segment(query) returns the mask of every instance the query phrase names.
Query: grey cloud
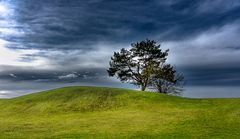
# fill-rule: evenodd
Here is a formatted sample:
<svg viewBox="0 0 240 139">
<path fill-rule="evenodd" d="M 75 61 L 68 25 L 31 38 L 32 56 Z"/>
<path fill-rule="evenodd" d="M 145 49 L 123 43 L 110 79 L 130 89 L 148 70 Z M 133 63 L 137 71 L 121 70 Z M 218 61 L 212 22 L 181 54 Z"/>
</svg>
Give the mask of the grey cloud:
<svg viewBox="0 0 240 139">
<path fill-rule="evenodd" d="M 198 35 L 188 39 L 179 41 L 165 42 L 164 48 L 170 48 L 171 52 L 169 62 L 175 63 L 180 70 L 185 74 L 188 83 L 186 84 L 193 85 L 235 85 L 235 86 L 239 85 L 240 79 L 240 50 L 239 52 L 240 45 L 239 36 L 240 38 L 240 33 L 239 20 L 221 27 L 215 28 L 210 29 Z"/>
<path fill-rule="evenodd" d="M 75 73 L 70 73 L 70 74 L 58 76 L 59 79 L 73 79 L 78 77 L 79 76 Z"/>
<path fill-rule="evenodd" d="M 6 80 L 16 82 L 23 81 L 44 82 L 53 82 L 57 83 L 63 82 L 67 83 L 70 82 L 90 82 L 94 83 L 101 82 L 111 82 L 111 78 L 108 77 L 107 73 L 105 68 L 80 68 L 65 70 L 67 69 L 61 70 L 54 69 L 52 70 L 44 70 L 34 69 L 30 67 L 20 68 L 13 66 L 1 66 L 2 71 L 0 71 L 0 80 Z"/>
<path fill-rule="evenodd" d="M 236 0 L 227 0 L 229 1 L 223 0 L 204 0 L 204 1 L 200 3 L 198 9 L 197 7 L 198 12 L 203 13 L 215 13 L 219 14 L 233 10 L 237 8 L 239 8 L 240 4 L 240 2 Z"/>
<path fill-rule="evenodd" d="M 233 67 L 228 67 L 228 65 L 223 66 L 218 68 L 216 66 L 215 68 L 211 65 L 207 65 L 200 67 L 196 67 L 196 66 L 180 68 L 184 73 L 186 79 L 187 85 L 191 86 L 192 85 L 215 86 L 239 86 L 240 78 L 240 68 L 239 66 Z"/>
<path fill-rule="evenodd" d="M 239 50 L 240 46 L 240 42 L 238 38 L 240 37 L 240 31 L 239 20 L 232 23 L 230 23 L 221 27 L 215 27 L 200 33 L 197 35 L 178 41 L 167 41 L 163 43 L 163 46 L 170 49 L 174 55 L 173 57 L 170 57 L 172 61 L 179 64 L 180 65 L 199 65 L 206 64 L 216 66 L 216 64 L 223 64 L 224 67 L 224 63 L 229 64 L 237 63 L 239 62 L 237 58 L 238 57 L 239 57 L 240 52 Z M 175 57 L 177 56 L 178 58 Z"/>
<path fill-rule="evenodd" d="M 9 75 L 14 78 L 18 78 L 17 77 L 15 74 L 11 73 Z"/>
<path fill-rule="evenodd" d="M 191 86 L 186 89 L 186 91 L 182 94 L 186 97 L 197 98 L 239 98 L 240 96 L 240 91 L 239 93 L 240 87 L 236 86 Z"/>
</svg>

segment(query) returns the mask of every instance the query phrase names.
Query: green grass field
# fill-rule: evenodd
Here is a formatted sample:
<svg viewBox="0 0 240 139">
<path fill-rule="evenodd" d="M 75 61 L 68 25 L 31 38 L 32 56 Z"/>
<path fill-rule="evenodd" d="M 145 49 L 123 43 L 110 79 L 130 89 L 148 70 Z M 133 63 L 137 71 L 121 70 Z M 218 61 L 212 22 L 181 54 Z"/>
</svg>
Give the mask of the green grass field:
<svg viewBox="0 0 240 139">
<path fill-rule="evenodd" d="M 240 139 L 240 99 L 191 99 L 155 93 L 136 91 L 125 89 L 120 89 L 96 87 L 66 87 L 59 89 L 32 94 L 11 99 L 0 99 L 0 138 L 22 139 L 35 138 L 57 139 L 61 138 L 106 139 L 104 138 L 114 139 L 129 138 L 152 139 L 158 138 L 163 139 L 228 139 Z"/>
</svg>

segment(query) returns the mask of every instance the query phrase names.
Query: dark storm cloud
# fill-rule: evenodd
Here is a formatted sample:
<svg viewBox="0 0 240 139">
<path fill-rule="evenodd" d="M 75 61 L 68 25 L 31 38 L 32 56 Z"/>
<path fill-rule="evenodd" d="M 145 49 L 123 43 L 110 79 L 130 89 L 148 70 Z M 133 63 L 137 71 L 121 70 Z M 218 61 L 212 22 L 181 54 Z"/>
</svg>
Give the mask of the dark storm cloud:
<svg viewBox="0 0 240 139">
<path fill-rule="evenodd" d="M 212 85 L 218 86 L 216 85 L 225 86 L 239 86 L 240 78 L 240 66 L 237 65 L 233 67 L 227 67 L 230 65 L 224 65 L 224 67 L 219 67 L 207 66 L 208 65 L 201 67 L 186 67 L 183 69 L 181 69 L 185 74 L 186 81 L 188 85 L 193 85 L 214 86 Z"/>
<path fill-rule="evenodd" d="M 110 80 L 106 78 L 107 74 L 106 69 L 94 68 L 84 68 L 73 70 L 56 70 L 58 69 L 52 70 L 43 70 L 35 69 L 27 67 L 19 69 L 18 67 L 10 66 L 1 66 L 2 71 L 0 71 L 0 79 L 12 81 L 16 82 L 19 81 L 25 81 L 44 82 L 60 82 L 58 83 L 65 82 L 65 83 L 72 82 L 90 82 L 94 83 L 103 81 L 108 82 Z"/>
<path fill-rule="evenodd" d="M 240 2 L 233 0 L 218 0 L 214 1 L 208 0 L 199 1 L 195 0 L 170 0 L 166 1 L 152 0 L 91 0 L 85 1 L 73 0 L 4 0 L 14 12 L 7 17 L 0 18 L 0 30 L 5 26 L 5 31 L 1 31 L 0 38 L 9 42 L 6 47 L 16 50 L 20 49 L 27 50 L 38 50 L 38 52 L 29 54 L 23 54 L 18 60 L 22 62 L 27 62 L 31 63 L 40 59 L 44 61 L 45 69 L 38 69 L 33 67 L 15 66 L 1 66 L 0 79 L 16 81 L 57 82 L 105 82 L 110 84 L 111 79 L 107 78 L 106 68 L 112 52 L 124 47 L 128 47 L 132 42 L 148 38 L 152 38 L 163 43 L 164 48 L 170 48 L 170 62 L 174 63 L 186 77 L 187 83 L 195 85 L 239 85 L 240 69 L 238 66 L 240 57 L 240 43 L 239 39 L 240 35 Z M 8 20 L 10 24 L 1 21 Z"/>
<path fill-rule="evenodd" d="M 165 44 L 166 47 L 169 47 L 173 54 L 171 56 L 170 61 L 174 62 L 181 72 L 185 74 L 186 80 L 188 85 L 210 85 L 219 85 L 224 86 L 239 85 L 240 77 L 240 49 L 239 51 L 240 46 L 239 35 L 240 31 L 239 20 L 220 27 L 214 27 L 209 29 L 202 32 L 197 35 L 193 36 L 189 39 L 167 42 Z"/>
<path fill-rule="evenodd" d="M 6 40 L 19 43 L 24 43 L 24 46 L 32 48 L 45 49 L 49 48 L 54 49 L 88 49 L 94 46 L 95 43 L 105 41 L 115 43 L 131 42 L 133 40 L 142 39 L 148 37 L 153 37 L 162 34 L 160 38 L 165 40 L 172 39 L 180 39 L 189 35 L 203 30 L 213 26 L 220 25 L 235 19 L 234 17 L 239 17 L 238 10 L 240 9 L 218 0 L 216 7 L 227 7 L 222 9 L 227 12 L 221 15 L 212 12 L 208 4 L 213 5 L 215 4 L 207 0 L 203 2 L 184 0 L 178 0 L 170 2 L 159 2 L 154 0 L 150 1 L 142 0 L 135 0 L 131 1 L 125 0 L 118 1 L 108 0 L 97 1 L 57 0 L 48 1 L 44 0 L 39 1 L 25 0 L 13 1 L 15 12 L 14 18 L 18 24 L 16 28 L 24 31 L 25 35 L 20 37 L 10 36 Z M 167 32 L 172 29 L 176 30 L 169 34 L 163 35 Z M 207 16 L 209 11 L 211 16 Z M 227 16 L 231 13 L 231 17 Z M 183 34 L 180 36 L 177 34 Z M 206 11 L 202 14 L 200 13 Z"/>
</svg>

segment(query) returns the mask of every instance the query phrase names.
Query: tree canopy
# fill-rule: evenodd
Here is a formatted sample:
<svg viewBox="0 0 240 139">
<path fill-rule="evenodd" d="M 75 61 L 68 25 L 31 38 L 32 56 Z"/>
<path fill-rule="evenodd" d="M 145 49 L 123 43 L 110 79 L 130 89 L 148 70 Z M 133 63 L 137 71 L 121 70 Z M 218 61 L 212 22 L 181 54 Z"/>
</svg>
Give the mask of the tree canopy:
<svg viewBox="0 0 240 139">
<path fill-rule="evenodd" d="M 166 90 L 165 83 L 172 83 L 172 86 L 176 85 L 180 81 L 174 69 L 170 64 L 166 64 L 166 60 L 168 55 L 169 50 L 163 51 L 160 46 L 156 41 L 147 39 L 146 40 L 139 42 L 131 44 L 131 49 L 128 50 L 123 48 L 118 52 L 114 52 L 114 53 L 109 64 L 110 66 L 108 70 L 109 76 L 115 76 L 123 82 L 128 82 L 140 86 L 142 91 L 143 91 L 149 86 L 156 88 L 160 92 L 165 91 L 169 92 L 169 89 Z M 162 86 L 159 88 L 157 87 Z M 170 85 L 167 86 L 170 87 Z"/>
</svg>

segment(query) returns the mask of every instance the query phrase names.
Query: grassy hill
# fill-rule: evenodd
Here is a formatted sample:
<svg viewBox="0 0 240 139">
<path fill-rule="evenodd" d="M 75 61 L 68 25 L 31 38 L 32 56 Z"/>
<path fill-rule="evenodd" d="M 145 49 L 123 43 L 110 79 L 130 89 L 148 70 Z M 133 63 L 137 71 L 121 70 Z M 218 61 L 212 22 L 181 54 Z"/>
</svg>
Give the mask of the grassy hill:
<svg viewBox="0 0 240 139">
<path fill-rule="evenodd" d="M 66 87 L 63 88 L 37 93 L 11 99 L 0 99 L 0 138 L 9 138 L 16 139 L 21 138 L 25 139 L 32 138 L 45 138 L 49 139 L 70 138 L 83 138 L 102 139 L 107 138 L 111 139 L 130 138 L 139 138 L 146 139 L 151 138 L 174 139 L 189 139 L 218 139 L 223 138 L 232 139 L 238 139 L 240 136 L 240 99 L 190 99 L 167 95 L 147 92 L 133 91 L 134 90 L 94 87 Z"/>
</svg>

